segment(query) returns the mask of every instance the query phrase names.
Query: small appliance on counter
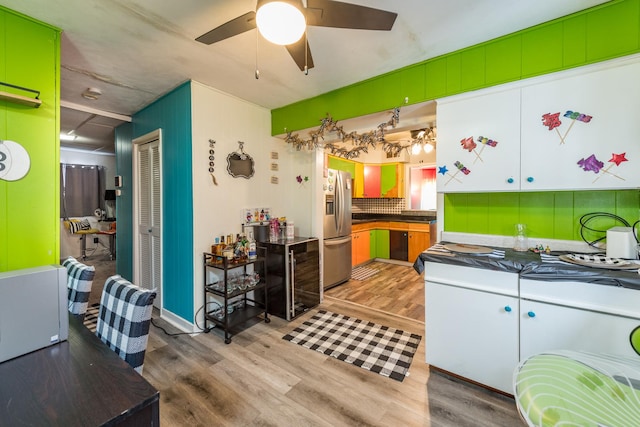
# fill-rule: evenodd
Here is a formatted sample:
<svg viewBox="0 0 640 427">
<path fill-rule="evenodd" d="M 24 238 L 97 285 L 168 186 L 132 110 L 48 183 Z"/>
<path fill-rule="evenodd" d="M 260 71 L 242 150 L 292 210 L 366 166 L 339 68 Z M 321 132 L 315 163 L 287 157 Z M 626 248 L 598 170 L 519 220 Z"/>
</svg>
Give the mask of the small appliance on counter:
<svg viewBox="0 0 640 427">
<path fill-rule="evenodd" d="M 637 247 L 638 243 L 632 227 L 625 227 L 619 226 L 608 229 L 606 233 L 606 256 L 609 258 L 638 259 L 638 251 Z"/>
</svg>

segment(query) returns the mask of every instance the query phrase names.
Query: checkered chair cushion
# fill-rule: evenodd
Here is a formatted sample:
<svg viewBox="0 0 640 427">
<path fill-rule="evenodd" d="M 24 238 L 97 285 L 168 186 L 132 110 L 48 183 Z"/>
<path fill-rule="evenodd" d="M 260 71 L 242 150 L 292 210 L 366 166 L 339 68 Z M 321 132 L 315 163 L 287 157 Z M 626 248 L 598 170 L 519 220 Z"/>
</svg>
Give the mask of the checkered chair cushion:
<svg viewBox="0 0 640 427">
<path fill-rule="evenodd" d="M 96 335 L 139 373 L 142 373 L 144 358 L 148 340 L 148 335 L 151 321 L 152 307 L 156 294 L 155 290 L 147 290 L 134 285 L 119 275 L 108 277 L 105 283 L 101 298 L 99 314 L 96 327 Z"/>
<path fill-rule="evenodd" d="M 68 306 L 69 312 L 75 315 L 83 316 L 86 312 L 91 291 L 93 280 L 95 276 L 95 267 L 86 265 L 78 261 L 74 257 L 70 256 L 61 264 L 67 269 Z"/>
</svg>

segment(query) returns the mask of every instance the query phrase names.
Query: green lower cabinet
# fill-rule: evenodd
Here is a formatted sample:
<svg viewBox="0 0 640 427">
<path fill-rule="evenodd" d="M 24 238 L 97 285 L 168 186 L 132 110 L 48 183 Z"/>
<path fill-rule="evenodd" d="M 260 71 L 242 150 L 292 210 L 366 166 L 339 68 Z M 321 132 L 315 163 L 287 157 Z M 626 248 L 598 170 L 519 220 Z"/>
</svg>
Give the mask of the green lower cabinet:
<svg viewBox="0 0 640 427">
<path fill-rule="evenodd" d="M 371 258 L 390 259 L 389 234 L 389 230 L 371 230 Z"/>
</svg>

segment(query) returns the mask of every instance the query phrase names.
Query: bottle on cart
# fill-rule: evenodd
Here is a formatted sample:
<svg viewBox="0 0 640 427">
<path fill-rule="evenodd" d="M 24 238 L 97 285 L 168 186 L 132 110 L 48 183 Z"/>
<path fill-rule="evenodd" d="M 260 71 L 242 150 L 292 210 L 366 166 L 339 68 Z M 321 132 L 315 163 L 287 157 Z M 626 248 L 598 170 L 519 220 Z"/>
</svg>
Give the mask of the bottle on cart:
<svg viewBox="0 0 640 427">
<path fill-rule="evenodd" d="M 255 240 L 253 236 L 253 232 L 249 232 L 248 245 L 248 257 L 251 261 L 252 260 L 257 258 L 257 248 Z"/>
</svg>

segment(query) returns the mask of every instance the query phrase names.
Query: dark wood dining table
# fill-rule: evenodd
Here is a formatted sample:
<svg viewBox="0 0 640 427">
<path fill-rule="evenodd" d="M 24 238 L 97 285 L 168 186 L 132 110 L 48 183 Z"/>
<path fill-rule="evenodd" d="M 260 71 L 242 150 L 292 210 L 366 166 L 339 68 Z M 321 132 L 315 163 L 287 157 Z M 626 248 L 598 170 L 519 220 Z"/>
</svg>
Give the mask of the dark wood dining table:
<svg viewBox="0 0 640 427">
<path fill-rule="evenodd" d="M 155 426 L 159 425 L 159 392 L 83 325 L 82 321 L 74 316 L 69 315 L 69 340 L 0 363 L 0 426 L 102 426 Z"/>
</svg>

